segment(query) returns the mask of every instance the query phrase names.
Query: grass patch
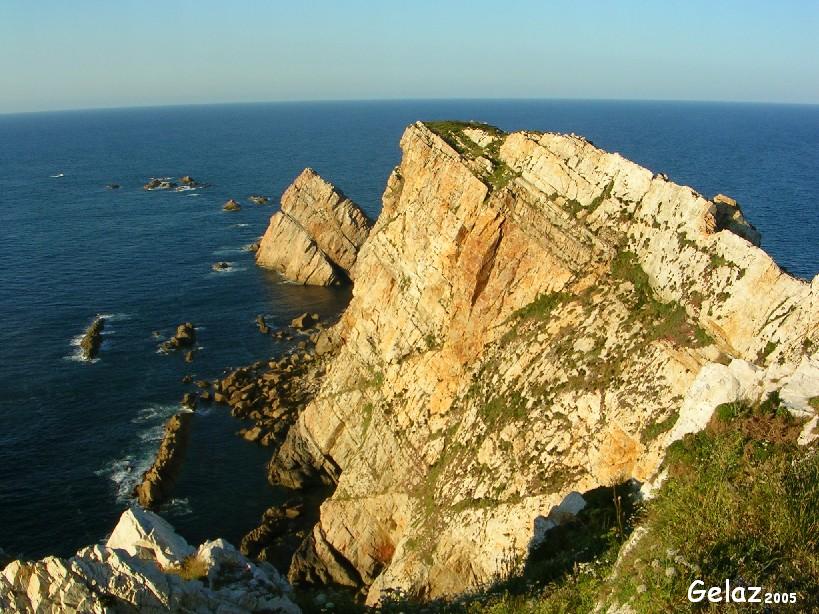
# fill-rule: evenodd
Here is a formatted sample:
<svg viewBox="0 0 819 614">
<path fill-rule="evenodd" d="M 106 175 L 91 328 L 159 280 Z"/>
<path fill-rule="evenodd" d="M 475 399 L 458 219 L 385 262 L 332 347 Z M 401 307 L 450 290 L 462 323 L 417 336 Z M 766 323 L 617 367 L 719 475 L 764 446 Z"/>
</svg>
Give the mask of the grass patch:
<svg viewBox="0 0 819 614">
<path fill-rule="evenodd" d="M 185 580 L 201 580 L 207 577 L 208 571 L 207 563 L 198 559 L 193 555 L 186 558 L 177 566 L 168 567 L 164 569 L 165 572 L 176 575 Z"/>
<path fill-rule="evenodd" d="M 613 277 L 631 282 L 638 297 L 633 309 L 632 319 L 640 319 L 644 323 L 648 336 L 648 340 L 667 339 L 679 345 L 694 347 L 703 347 L 713 343 L 711 336 L 697 324 L 691 321 L 684 307 L 676 301 L 666 303 L 659 300 L 651 287 L 648 276 L 640 264 L 635 253 L 623 250 L 614 257 L 611 264 L 611 273 Z"/>
<path fill-rule="evenodd" d="M 506 136 L 505 132 L 492 125 L 476 122 L 449 121 L 423 122 L 427 127 L 439 136 L 461 155 L 472 161 L 482 157 L 491 163 L 491 169 L 487 171 L 480 171 L 476 174 L 492 191 L 502 189 L 519 174 L 500 159 L 500 146 Z M 475 142 L 463 132 L 467 129 L 479 130 L 493 137 L 493 141 L 484 147 Z"/>
<path fill-rule="evenodd" d="M 556 307 L 570 299 L 572 295 L 561 292 L 553 292 L 551 293 L 543 293 L 537 296 L 535 300 L 523 307 L 513 312 L 511 318 L 520 320 L 531 319 L 536 319 L 545 320 Z"/>
<path fill-rule="evenodd" d="M 673 414 L 662 420 L 651 422 L 642 432 L 641 437 L 641 441 L 646 444 L 652 441 L 662 434 L 670 430 L 676 423 L 679 417 L 679 412 L 675 411 Z"/>
</svg>

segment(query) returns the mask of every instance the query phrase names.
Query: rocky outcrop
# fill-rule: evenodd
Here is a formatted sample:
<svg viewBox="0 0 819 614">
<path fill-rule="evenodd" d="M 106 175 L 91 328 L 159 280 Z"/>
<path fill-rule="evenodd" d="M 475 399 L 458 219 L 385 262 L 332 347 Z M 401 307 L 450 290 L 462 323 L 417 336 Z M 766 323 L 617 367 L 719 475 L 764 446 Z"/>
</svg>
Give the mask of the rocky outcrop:
<svg viewBox="0 0 819 614">
<path fill-rule="evenodd" d="M 105 545 L 88 546 L 69 559 L 49 557 L 39 561 L 14 561 L 5 566 L 0 575 L 0 611 L 24 614 L 80 614 L 195 612 L 270 612 L 297 614 L 300 610 L 291 599 L 291 587 L 270 564 L 252 562 L 223 540 L 208 541 L 197 548 L 192 547 L 159 516 L 135 507 L 125 512 Z"/>
<path fill-rule="evenodd" d="M 102 343 L 102 333 L 105 323 L 105 319 L 101 317 L 97 317 L 88 328 L 85 333 L 80 342 L 80 346 L 83 358 L 88 361 L 96 358 Z"/>
<path fill-rule="evenodd" d="M 270 466 L 271 480 L 294 488 L 319 478 L 335 483 L 335 493 L 321 505 L 320 519 L 293 559 L 291 579 L 364 586 L 371 604 L 392 589 L 429 599 L 480 587 L 520 564 L 553 513 L 569 495 L 634 478 L 644 483 L 655 478 L 668 444 L 688 429 L 701 428 L 717 403 L 791 389 L 800 391 L 788 405 L 814 421 L 817 409 L 806 400 L 819 395 L 819 382 L 809 375 L 819 347 L 819 277 L 809 283 L 786 274 L 758 245 L 758 235 L 735 204 L 707 198 L 574 135 L 525 132 L 508 134 L 480 124 L 414 124 L 401 139 L 403 158 L 386 185 L 382 213 L 355 260 L 353 300 L 330 336 L 333 348 L 318 390 L 302 411 Z"/>
<path fill-rule="evenodd" d="M 166 424 L 162 441 L 153 464 L 144 474 L 141 482 L 136 488 L 134 493 L 141 505 L 146 508 L 153 508 L 165 501 L 169 497 L 182 464 L 188 440 L 193 415 L 192 411 L 183 411 L 170 418 Z M 195 407 L 195 398 L 186 396 L 182 403 L 189 407 Z"/>
<path fill-rule="evenodd" d="M 257 265 L 274 269 L 291 281 L 311 285 L 331 285 L 354 277 L 353 268 L 359 250 L 367 237 L 372 223 L 358 206 L 309 168 L 300 174 L 282 196 L 281 210 L 273 215 L 256 253 Z"/>
<path fill-rule="evenodd" d="M 229 199 L 223 206 L 223 210 L 227 212 L 233 212 L 241 210 L 241 205 L 235 199 Z"/>
<path fill-rule="evenodd" d="M 147 191 L 157 191 L 170 190 L 176 188 L 177 184 L 168 178 L 162 179 L 152 178 L 143 185 L 143 189 Z"/>
<path fill-rule="evenodd" d="M 196 333 L 195 326 L 188 321 L 177 326 L 175 333 L 172 337 L 160 344 L 160 349 L 164 352 L 169 352 L 181 349 L 193 347 L 196 341 Z"/>
<path fill-rule="evenodd" d="M 258 205 L 264 205 L 269 202 L 269 198 L 265 196 L 259 195 L 252 195 L 247 198 L 252 203 Z"/>
</svg>

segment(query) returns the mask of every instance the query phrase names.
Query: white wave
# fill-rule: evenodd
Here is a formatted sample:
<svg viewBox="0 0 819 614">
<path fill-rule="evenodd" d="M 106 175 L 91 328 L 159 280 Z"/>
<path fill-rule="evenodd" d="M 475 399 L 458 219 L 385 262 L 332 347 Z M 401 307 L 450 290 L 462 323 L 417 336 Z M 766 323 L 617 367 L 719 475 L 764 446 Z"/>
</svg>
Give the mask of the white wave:
<svg viewBox="0 0 819 614">
<path fill-rule="evenodd" d="M 220 275 L 238 272 L 241 271 L 246 271 L 247 267 L 231 265 L 225 269 L 213 270 L 208 275 Z"/>
<path fill-rule="evenodd" d="M 138 411 L 131 421 L 135 425 L 145 426 L 135 435 L 134 444 L 122 457 L 113 460 L 94 473 L 99 476 L 104 476 L 110 479 L 114 486 L 118 502 L 126 502 L 132 499 L 134 488 L 140 483 L 142 476 L 150 467 L 153 462 L 164 433 L 164 427 L 166 420 L 179 411 L 179 404 L 151 404 Z"/>
<path fill-rule="evenodd" d="M 50 174 L 50 178 L 61 178 L 65 176 L 65 174 L 63 173 L 57 173 L 59 174 L 51 175 Z"/>
<path fill-rule="evenodd" d="M 233 224 L 232 227 L 241 228 L 249 227 L 251 225 L 248 223 L 236 223 L 238 224 Z"/>
<path fill-rule="evenodd" d="M 232 255 L 241 254 L 246 251 L 244 246 L 235 247 L 227 247 L 219 248 L 211 252 L 213 255 L 218 256 Z"/>
<path fill-rule="evenodd" d="M 189 194 L 185 196 L 192 197 L 197 197 L 201 195 L 197 193 L 192 193 L 194 194 Z"/>
</svg>

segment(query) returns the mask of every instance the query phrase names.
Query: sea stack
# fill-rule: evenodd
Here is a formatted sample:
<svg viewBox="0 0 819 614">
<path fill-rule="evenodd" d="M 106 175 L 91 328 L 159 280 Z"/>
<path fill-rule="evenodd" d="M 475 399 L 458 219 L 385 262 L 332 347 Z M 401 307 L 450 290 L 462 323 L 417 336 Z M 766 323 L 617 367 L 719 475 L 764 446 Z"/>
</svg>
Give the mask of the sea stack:
<svg viewBox="0 0 819 614">
<path fill-rule="evenodd" d="M 283 193 L 280 211 L 273 215 L 256 254 L 256 263 L 260 266 L 275 269 L 288 280 L 307 285 L 327 286 L 352 280 L 354 276 L 353 268 L 360 249 L 369 234 L 372 222 L 356 204 L 311 169 L 307 167 Z"/>
<path fill-rule="evenodd" d="M 102 342 L 102 333 L 105 321 L 103 317 L 97 317 L 87 329 L 80 343 L 83 359 L 90 360 L 96 357 Z"/>
</svg>

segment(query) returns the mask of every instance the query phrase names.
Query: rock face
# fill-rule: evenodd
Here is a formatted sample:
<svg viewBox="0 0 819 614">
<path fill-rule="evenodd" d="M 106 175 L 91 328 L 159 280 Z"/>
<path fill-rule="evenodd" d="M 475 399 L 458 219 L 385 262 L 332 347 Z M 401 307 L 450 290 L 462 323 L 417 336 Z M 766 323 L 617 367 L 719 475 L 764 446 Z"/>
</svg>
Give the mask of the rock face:
<svg viewBox="0 0 819 614">
<path fill-rule="evenodd" d="M 125 512 L 105 545 L 86 547 L 69 559 L 50 557 L 34 562 L 12 561 L 0 572 L 0 611 L 27 614 L 81 614 L 195 612 L 273 612 L 295 614 L 301 611 L 290 598 L 291 588 L 275 569 L 267 563 L 254 564 L 223 540 L 209 541 L 194 549 L 160 517 L 135 507 Z"/>
<path fill-rule="evenodd" d="M 256 253 L 257 265 L 275 269 L 289 280 L 310 285 L 330 285 L 354 277 L 353 269 L 359 250 L 367 237 L 372 223 L 358 206 L 309 168 L 300 174 L 282 196 L 281 210 L 273 215 Z"/>
<path fill-rule="evenodd" d="M 761 396 L 778 389 L 799 391 L 788 404 L 815 421 L 816 406 L 805 400 L 819 395 L 819 378 L 810 377 L 819 346 L 819 277 L 809 283 L 789 276 L 757 245 L 759 237 L 735 204 L 711 200 L 574 135 L 522 132 L 508 135 L 480 124 L 414 124 L 401 139 L 403 158 L 386 185 L 382 213 L 355 260 L 353 301 L 331 333 L 332 349 L 319 390 L 302 411 L 270 465 L 271 480 L 294 488 L 318 477 L 336 483 L 335 493 L 321 505 L 320 519 L 295 556 L 289 573 L 292 581 L 328 581 L 365 588 L 372 605 L 390 588 L 429 599 L 479 587 L 524 561 L 529 548 L 573 494 L 633 477 L 642 482 L 654 478 L 669 443 L 688 429 L 701 428 L 718 402 Z M 309 220 L 295 221 L 293 209 L 317 178 L 304 173 L 283 198 L 283 213 L 272 221 L 261 250 L 273 264 L 282 237 L 301 236 L 319 261 L 307 277 L 315 275 L 326 251 L 308 238 Z"/>
</svg>

